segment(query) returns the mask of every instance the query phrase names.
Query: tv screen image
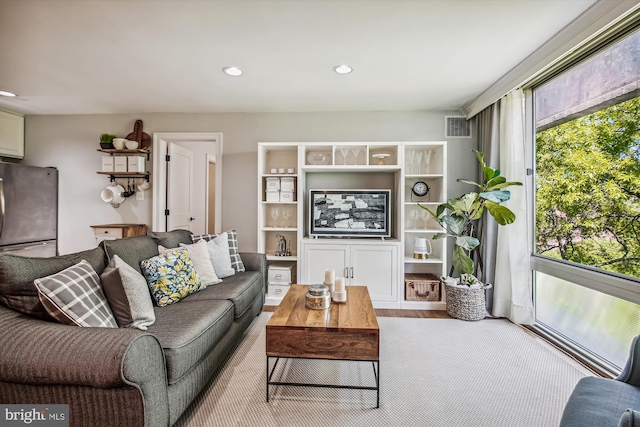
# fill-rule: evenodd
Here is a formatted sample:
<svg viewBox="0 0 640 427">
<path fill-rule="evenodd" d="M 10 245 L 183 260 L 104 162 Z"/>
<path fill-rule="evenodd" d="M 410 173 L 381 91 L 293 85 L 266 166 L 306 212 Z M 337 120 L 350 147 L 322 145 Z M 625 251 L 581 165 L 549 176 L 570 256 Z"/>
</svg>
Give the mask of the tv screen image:
<svg viewBox="0 0 640 427">
<path fill-rule="evenodd" d="M 311 219 L 310 230 L 310 236 L 335 236 L 390 237 L 390 190 L 310 190 L 310 215 Z"/>
</svg>

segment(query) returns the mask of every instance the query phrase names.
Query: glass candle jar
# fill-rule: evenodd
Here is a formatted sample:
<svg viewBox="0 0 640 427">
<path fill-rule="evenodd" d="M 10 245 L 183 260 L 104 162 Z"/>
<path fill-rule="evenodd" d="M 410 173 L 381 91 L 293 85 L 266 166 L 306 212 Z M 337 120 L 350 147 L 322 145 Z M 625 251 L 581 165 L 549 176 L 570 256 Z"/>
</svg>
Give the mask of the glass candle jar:
<svg viewBox="0 0 640 427">
<path fill-rule="evenodd" d="M 312 309 L 325 309 L 329 307 L 331 301 L 331 297 L 328 286 L 321 284 L 316 285 L 310 285 L 308 289 L 308 293 L 306 295 L 306 307 Z"/>
</svg>

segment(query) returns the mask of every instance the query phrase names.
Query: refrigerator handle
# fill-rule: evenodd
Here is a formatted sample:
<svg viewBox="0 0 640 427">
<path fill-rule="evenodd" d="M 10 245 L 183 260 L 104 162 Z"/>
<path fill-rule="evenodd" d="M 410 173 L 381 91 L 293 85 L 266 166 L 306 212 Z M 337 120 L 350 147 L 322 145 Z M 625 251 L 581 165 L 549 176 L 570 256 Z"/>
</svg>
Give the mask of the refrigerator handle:
<svg viewBox="0 0 640 427">
<path fill-rule="evenodd" d="M 0 178 L 0 238 L 2 237 L 4 225 L 5 213 L 5 202 L 4 187 L 2 178 Z"/>
</svg>

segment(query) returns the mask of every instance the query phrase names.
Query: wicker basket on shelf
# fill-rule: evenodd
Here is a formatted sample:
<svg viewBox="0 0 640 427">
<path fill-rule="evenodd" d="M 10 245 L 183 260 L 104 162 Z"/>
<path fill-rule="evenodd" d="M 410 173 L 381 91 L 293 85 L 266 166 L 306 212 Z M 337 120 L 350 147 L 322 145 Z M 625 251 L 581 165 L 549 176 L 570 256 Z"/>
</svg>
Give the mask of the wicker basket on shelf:
<svg viewBox="0 0 640 427">
<path fill-rule="evenodd" d="M 460 320 L 474 321 L 481 320 L 485 317 L 486 310 L 485 303 L 485 290 L 491 288 L 492 284 L 486 284 L 479 288 L 473 288 L 452 286 L 443 281 L 446 294 L 446 310 L 449 315 Z"/>
</svg>

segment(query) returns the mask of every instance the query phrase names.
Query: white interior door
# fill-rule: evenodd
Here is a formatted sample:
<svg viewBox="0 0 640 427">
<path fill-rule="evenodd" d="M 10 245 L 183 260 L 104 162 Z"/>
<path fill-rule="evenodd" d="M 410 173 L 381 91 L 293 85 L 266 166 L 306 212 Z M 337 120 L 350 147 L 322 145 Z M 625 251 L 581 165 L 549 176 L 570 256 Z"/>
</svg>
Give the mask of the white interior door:
<svg viewBox="0 0 640 427">
<path fill-rule="evenodd" d="M 193 187 L 193 167 L 194 157 L 193 152 L 174 143 L 170 143 L 168 147 L 169 162 L 167 164 L 167 208 L 169 212 L 167 219 L 167 231 L 178 229 L 182 229 L 191 230 L 191 224 L 194 219 L 192 215 Z"/>
</svg>

